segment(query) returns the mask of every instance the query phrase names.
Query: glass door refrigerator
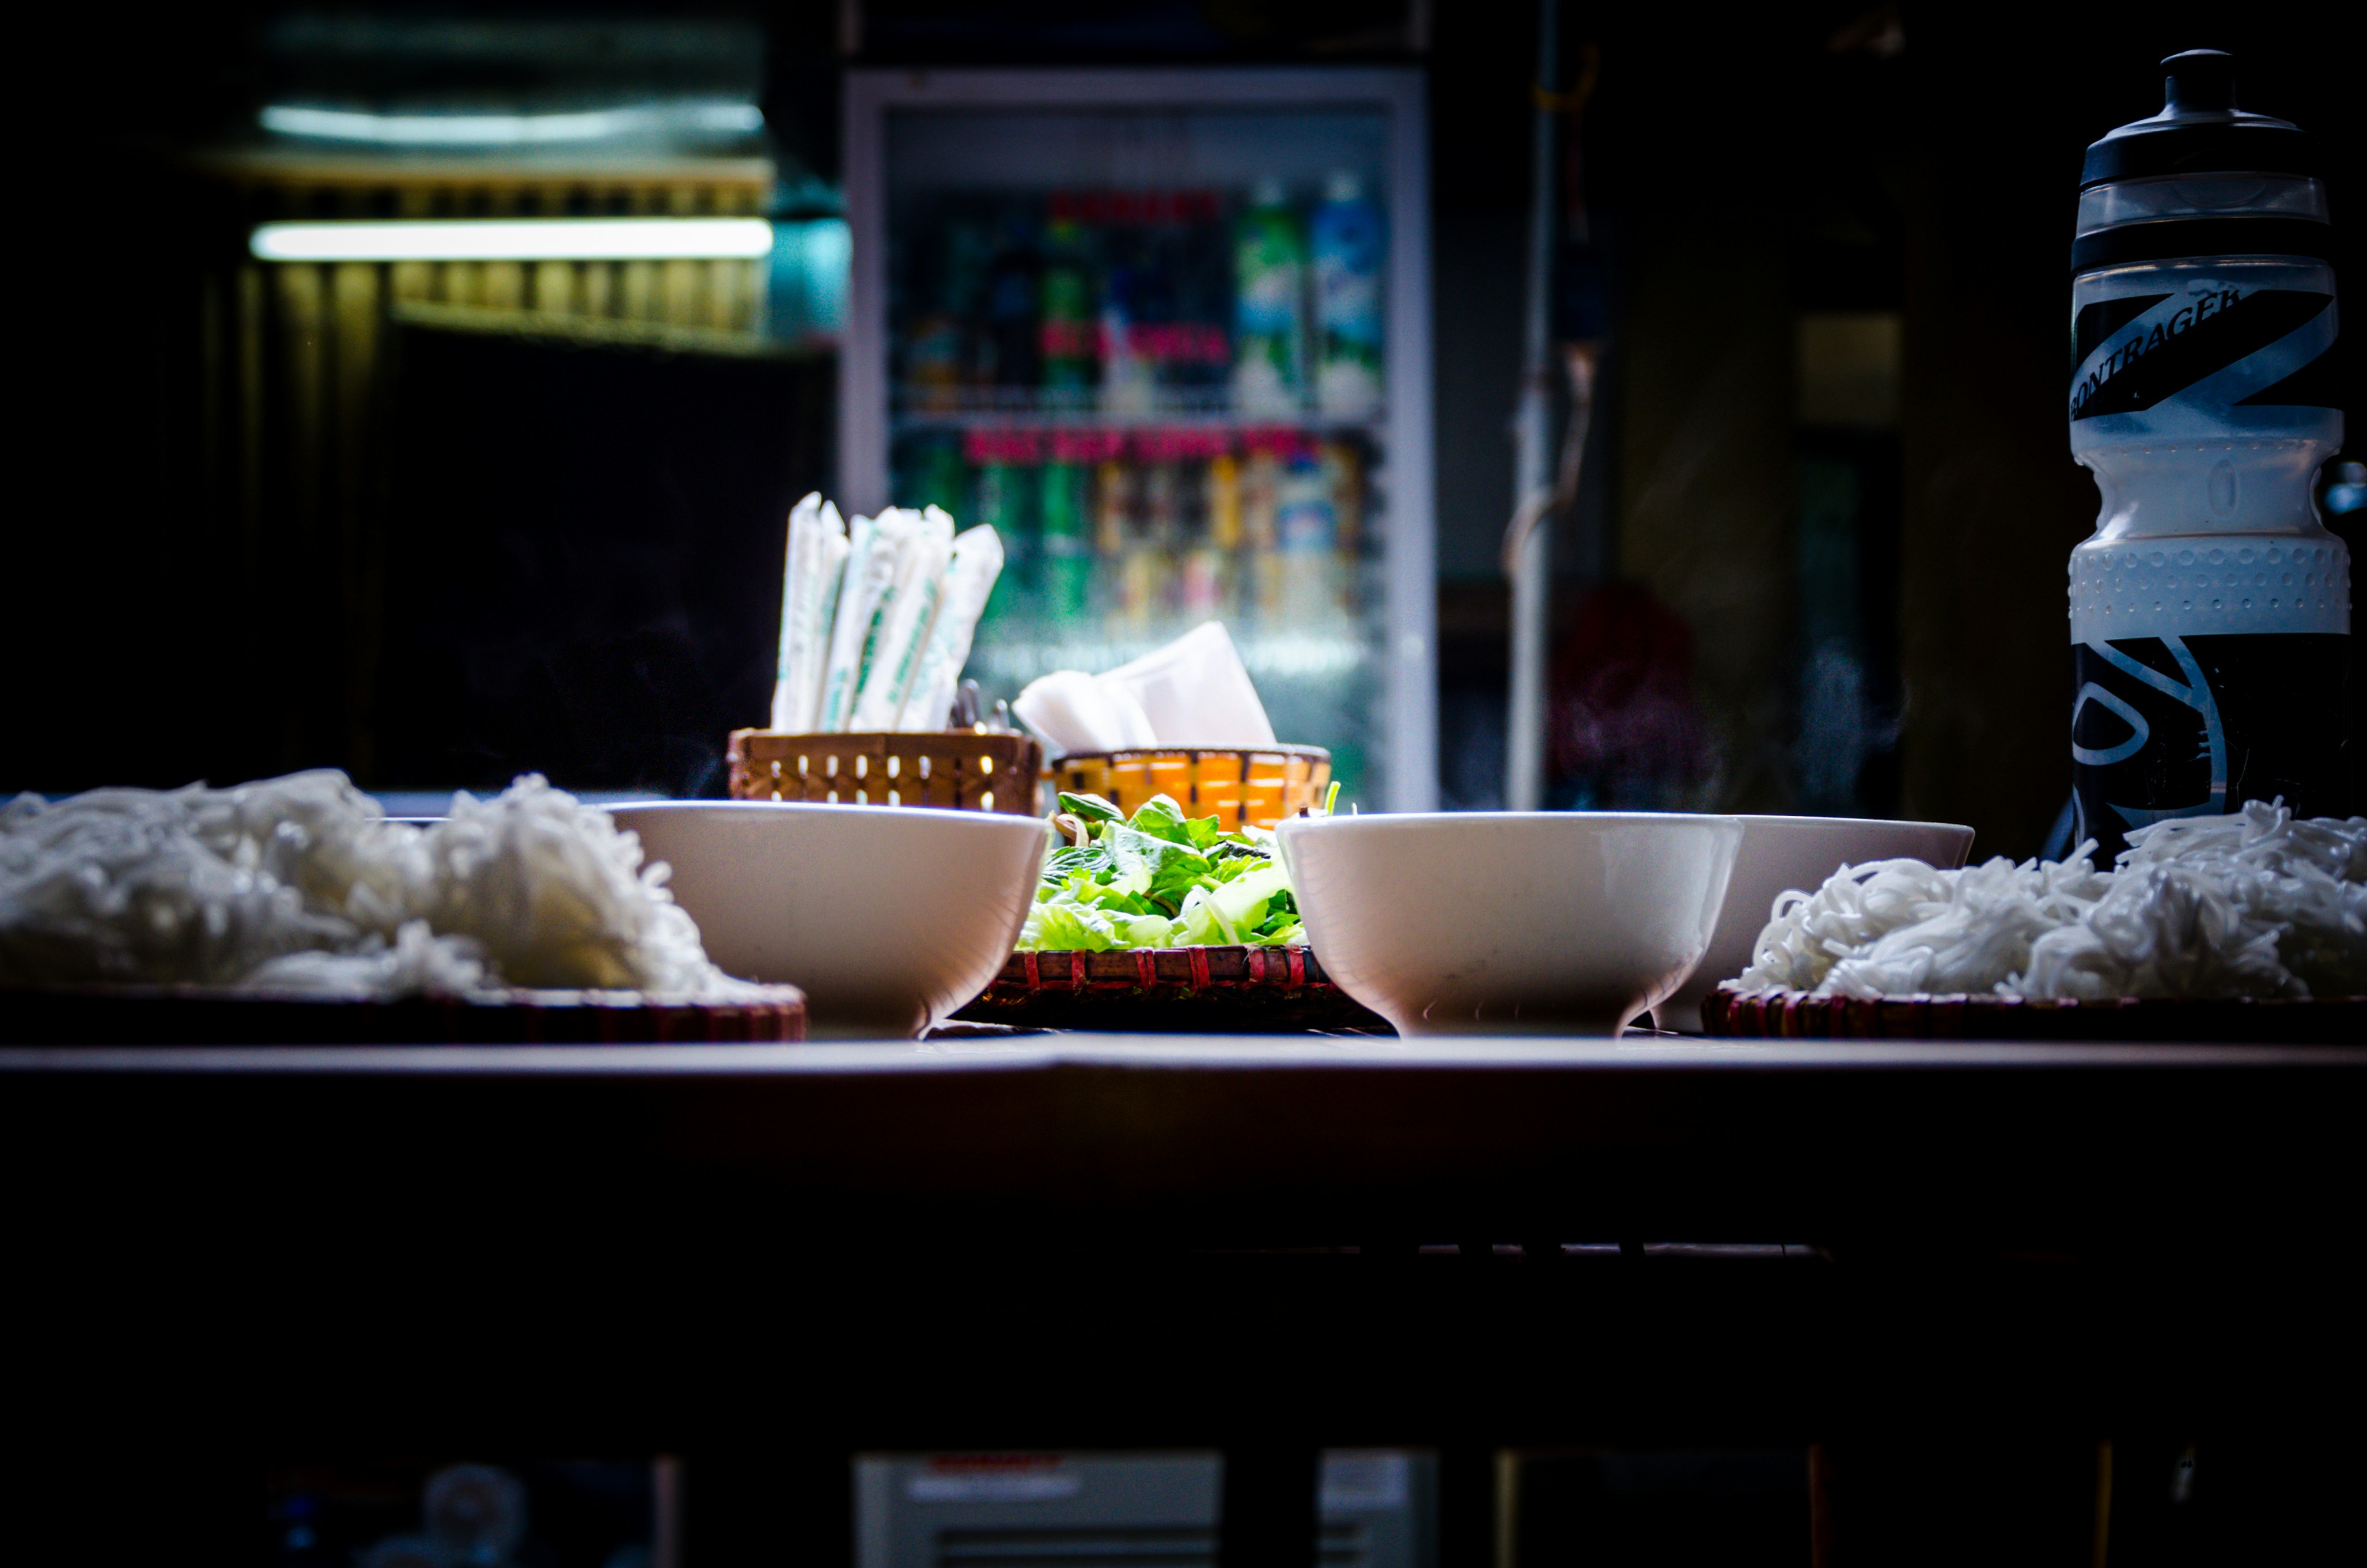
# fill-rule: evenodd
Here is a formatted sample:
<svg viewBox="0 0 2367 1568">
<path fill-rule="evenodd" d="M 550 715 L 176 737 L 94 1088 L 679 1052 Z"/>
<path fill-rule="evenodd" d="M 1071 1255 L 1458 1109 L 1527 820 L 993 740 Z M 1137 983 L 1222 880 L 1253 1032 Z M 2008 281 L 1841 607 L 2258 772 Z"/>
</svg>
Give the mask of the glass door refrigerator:
<svg viewBox="0 0 2367 1568">
<path fill-rule="evenodd" d="M 1002 534 L 1010 563 L 980 631 L 970 665 L 991 699 L 1054 668 L 1107 669 L 1212 618 L 1228 623 L 1283 741 L 1329 746 L 1345 795 L 1370 809 L 1424 810 L 1435 805 L 1434 589 L 1426 131 L 1420 73 L 1384 68 L 855 70 L 847 77 L 845 164 L 852 258 L 840 392 L 840 503 L 859 510 L 933 504 Z"/>
</svg>

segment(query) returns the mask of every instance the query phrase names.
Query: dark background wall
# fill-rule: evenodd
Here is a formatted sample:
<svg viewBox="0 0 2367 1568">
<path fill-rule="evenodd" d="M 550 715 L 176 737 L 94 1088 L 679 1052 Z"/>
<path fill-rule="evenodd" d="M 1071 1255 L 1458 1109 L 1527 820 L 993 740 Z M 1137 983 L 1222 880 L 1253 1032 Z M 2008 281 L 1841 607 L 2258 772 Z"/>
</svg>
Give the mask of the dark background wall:
<svg viewBox="0 0 2367 1568">
<path fill-rule="evenodd" d="M 1868 642 L 1895 685 L 1872 781 L 1887 809 L 1976 824 L 1985 850 L 2033 851 L 2066 790 L 2063 559 L 2093 523 L 2095 489 L 2068 458 L 2060 412 L 2071 212 L 2080 151 L 2105 129 L 2158 108 L 2157 58 L 2199 44 L 2236 51 L 2245 105 L 2297 119 L 2322 141 L 2339 228 L 2358 222 L 2362 117 L 2348 19 L 2333 7 L 1782 5 L 1731 14 L 1657 6 L 1570 6 L 1571 49 L 1599 48 L 1598 85 L 1579 129 L 1596 300 L 1611 344 L 1586 500 L 1561 526 L 1565 563 L 1599 538 L 1618 574 L 1676 615 L 1691 638 L 1691 691 L 1716 764 L 1694 788 L 1716 804 L 1776 810 L 1799 801 L 1802 617 L 1800 314 L 1825 307 L 1896 310 L 1904 326 L 1894 496 L 1865 514 Z M 27 206 L 81 241 L 62 253 L 18 247 L 16 322 L 24 480 L 1 584 L 10 676 L 0 708 L 0 788 L 171 782 L 354 759 L 334 733 L 245 749 L 216 744 L 227 714 L 294 703 L 298 684 L 239 674 L 222 650 L 258 630 L 221 625 L 174 545 L 192 482 L 168 371 L 187 303 L 169 267 L 181 215 L 167 199 L 163 160 L 253 102 L 253 36 L 275 6 L 37 12 L 14 66 Z M 1510 6 L 1428 7 L 1433 102 L 1443 687 L 1448 798 L 1477 806 L 1500 791 L 1505 599 L 1492 562 L 1509 510 L 1535 13 Z M 1193 61 L 1408 59 L 1403 6 L 872 6 L 863 46 L 870 59 L 1006 58 Z M 763 24 L 769 38 L 767 113 L 787 159 L 835 177 L 839 6 L 708 6 Z M 781 422 L 748 475 L 722 483 L 751 513 L 817 465 L 828 399 L 770 393 Z M 661 486 L 693 431 L 636 444 L 624 422 L 597 439 L 626 488 Z M 491 505 L 448 472 L 415 471 L 408 493 L 453 525 Z M 442 7 L 488 15 L 628 14 L 629 6 Z M 559 506 L 567 491 L 512 483 L 503 507 Z M 2344 362 L 2354 429 L 2362 413 L 2356 353 Z M 526 396 L 539 370 L 474 394 Z M 306 585 L 289 585 L 287 624 L 301 625 Z M 1570 621 L 1588 585 L 1572 576 L 1560 612 Z M 271 642 L 282 664 L 306 657 L 299 637 Z M 554 734 L 552 767 L 581 755 Z M 546 441 L 538 465 L 571 460 Z"/>
</svg>

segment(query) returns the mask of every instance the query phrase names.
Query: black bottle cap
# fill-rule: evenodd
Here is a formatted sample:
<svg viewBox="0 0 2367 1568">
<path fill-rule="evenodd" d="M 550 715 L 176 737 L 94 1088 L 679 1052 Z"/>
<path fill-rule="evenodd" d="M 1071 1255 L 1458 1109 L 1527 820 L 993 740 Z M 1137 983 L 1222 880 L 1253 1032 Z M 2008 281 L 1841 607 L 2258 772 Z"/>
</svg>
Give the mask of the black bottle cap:
<svg viewBox="0 0 2367 1568">
<path fill-rule="evenodd" d="M 2081 189 L 2105 182 L 2150 176 L 2231 172 L 2308 176 L 2316 174 L 2316 155 L 2308 137 L 2292 123 L 2236 108 L 2234 58 L 2224 51 L 2196 49 L 2165 58 L 2165 106 L 2160 114 L 2117 128 L 2089 147 L 2081 177 Z"/>
<path fill-rule="evenodd" d="M 2187 116 L 2227 114 L 2235 111 L 2233 57 L 2221 50 L 2194 50 L 2169 56 L 2160 62 L 2167 74 L 2165 82 L 2165 113 Z"/>
</svg>

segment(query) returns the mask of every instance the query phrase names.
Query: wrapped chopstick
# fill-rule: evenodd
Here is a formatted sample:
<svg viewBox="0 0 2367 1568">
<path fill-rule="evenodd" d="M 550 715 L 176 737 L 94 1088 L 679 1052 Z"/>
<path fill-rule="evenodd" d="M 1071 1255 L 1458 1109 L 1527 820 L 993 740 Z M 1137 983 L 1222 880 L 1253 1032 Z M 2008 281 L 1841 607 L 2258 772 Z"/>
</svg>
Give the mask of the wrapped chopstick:
<svg viewBox="0 0 2367 1568">
<path fill-rule="evenodd" d="M 803 499 L 790 514 L 777 669 L 770 717 L 773 729 L 791 733 L 810 732 L 815 722 L 838 583 L 848 551 L 844 525 L 834 506 L 814 493 Z"/>
<path fill-rule="evenodd" d="M 982 525 L 962 532 L 953 540 L 951 565 L 946 573 L 944 595 L 895 728 L 916 731 L 938 728 L 947 723 L 963 667 L 967 662 L 975 631 L 1004 562 L 1004 551 L 993 528 Z"/>
</svg>

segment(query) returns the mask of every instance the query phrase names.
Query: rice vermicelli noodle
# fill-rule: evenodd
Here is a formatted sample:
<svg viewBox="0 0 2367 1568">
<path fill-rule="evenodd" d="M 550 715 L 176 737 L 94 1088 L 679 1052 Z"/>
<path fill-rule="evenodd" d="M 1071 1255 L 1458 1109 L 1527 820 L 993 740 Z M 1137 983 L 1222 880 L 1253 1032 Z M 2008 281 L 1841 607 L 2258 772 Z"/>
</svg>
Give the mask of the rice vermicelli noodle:
<svg viewBox="0 0 2367 1568">
<path fill-rule="evenodd" d="M 2282 803 L 2253 802 L 2224 816 L 2169 819 L 2135 831 L 2114 870 L 2095 869 L 2085 844 L 2063 862 L 1994 860 L 1952 871 L 1908 858 L 1842 867 L 1815 892 L 1790 891 L 1778 897 L 1738 984 L 1853 996 L 1991 993 L 2034 997 L 2306 997 L 2367 994 L 2367 818 L 2297 820 Z"/>
<path fill-rule="evenodd" d="M 715 998 L 746 991 L 708 961 L 695 925 L 665 890 L 666 867 L 645 866 L 638 837 L 535 775 L 486 801 L 458 793 L 447 820 L 425 827 L 387 821 L 379 804 L 334 770 L 317 770 L 224 789 L 97 790 L 51 804 L 27 794 L 0 808 L 0 983 L 152 983 L 375 996 L 522 987 L 635 991 Z"/>
</svg>

